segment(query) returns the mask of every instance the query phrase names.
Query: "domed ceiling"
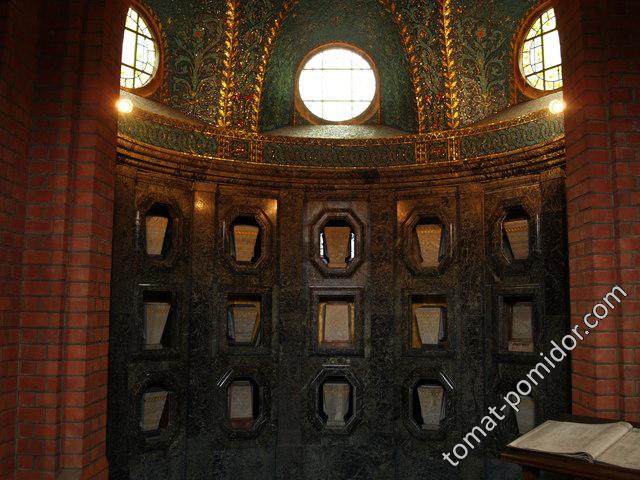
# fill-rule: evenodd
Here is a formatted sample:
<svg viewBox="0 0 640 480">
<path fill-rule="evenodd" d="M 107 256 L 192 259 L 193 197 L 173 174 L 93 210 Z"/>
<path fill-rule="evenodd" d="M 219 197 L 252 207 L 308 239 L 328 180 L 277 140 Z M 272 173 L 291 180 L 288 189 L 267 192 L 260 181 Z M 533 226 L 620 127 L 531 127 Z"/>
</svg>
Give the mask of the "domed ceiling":
<svg viewBox="0 0 640 480">
<path fill-rule="evenodd" d="M 121 137 L 181 152 L 221 158 L 283 164 L 348 166 L 367 165 L 393 165 L 473 158 L 545 143 L 562 137 L 562 118 L 541 111 L 546 106 L 534 101 L 529 109 L 501 117 L 499 127 L 479 126 L 494 114 L 527 100 L 518 93 L 512 74 L 512 43 L 523 19 L 538 2 L 528 0 L 144 0 L 163 30 L 165 57 L 163 85 L 148 100 L 137 98 L 136 103 L 144 111 L 119 120 Z M 335 148 L 346 145 L 309 138 L 281 140 L 281 127 L 295 125 L 294 80 L 299 63 L 312 48 L 337 40 L 357 45 L 372 57 L 380 73 L 381 94 L 380 123 L 403 137 L 349 143 L 349 152 L 340 152 Z M 264 135 L 275 130 L 278 135 Z"/>
<path fill-rule="evenodd" d="M 146 0 L 146 4 L 154 11 L 166 34 L 168 72 L 164 101 L 179 110 L 194 115 L 211 124 L 249 130 L 269 130 L 290 124 L 293 116 L 293 83 L 297 65 L 311 48 L 330 41 L 345 41 L 358 45 L 373 57 L 381 73 L 383 123 L 409 132 L 442 130 L 454 126 L 468 125 L 509 105 L 511 68 L 511 43 L 520 21 L 536 2 L 529 0 L 316 0 Z"/>
</svg>

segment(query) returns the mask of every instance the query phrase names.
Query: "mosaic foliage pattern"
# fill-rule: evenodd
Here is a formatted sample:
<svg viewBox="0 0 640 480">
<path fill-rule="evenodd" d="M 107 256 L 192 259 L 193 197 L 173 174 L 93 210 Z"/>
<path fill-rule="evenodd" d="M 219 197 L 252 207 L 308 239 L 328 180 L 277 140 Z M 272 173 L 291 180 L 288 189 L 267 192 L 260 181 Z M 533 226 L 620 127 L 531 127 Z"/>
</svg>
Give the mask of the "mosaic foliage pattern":
<svg viewBox="0 0 640 480">
<path fill-rule="evenodd" d="M 479 2 L 472 0 L 454 0 L 454 21 L 453 30 L 456 40 L 461 118 L 463 126 L 470 124 L 507 107 L 509 102 L 509 80 L 512 74 L 511 53 L 511 43 L 519 22 L 536 0 L 490 0 Z"/>
<path fill-rule="evenodd" d="M 382 74 L 382 122 L 407 131 L 416 131 L 416 114 L 408 64 L 398 28 L 381 0 L 299 0 L 288 12 L 283 22 L 268 66 L 262 101 L 262 130 L 291 124 L 293 116 L 293 77 L 298 62 L 309 49 L 322 43 L 335 40 L 351 41 L 372 54 Z M 518 24 L 536 0 L 451 0 L 452 44 L 457 80 L 461 126 L 468 125 L 508 106 L 511 72 L 511 43 Z M 223 76 L 227 18 L 226 0 L 146 0 L 157 14 L 167 35 L 169 105 L 213 124 L 217 124 Z M 411 36 L 420 67 L 420 87 L 427 118 L 427 131 L 447 129 L 441 31 L 441 14 L 438 0 L 396 0 L 395 4 L 407 33 Z M 248 130 L 251 122 L 251 110 L 256 76 L 263 53 L 264 41 L 286 0 L 238 0 L 237 49 L 234 74 L 235 87 L 230 93 L 231 106 L 227 123 L 234 129 Z"/>
</svg>

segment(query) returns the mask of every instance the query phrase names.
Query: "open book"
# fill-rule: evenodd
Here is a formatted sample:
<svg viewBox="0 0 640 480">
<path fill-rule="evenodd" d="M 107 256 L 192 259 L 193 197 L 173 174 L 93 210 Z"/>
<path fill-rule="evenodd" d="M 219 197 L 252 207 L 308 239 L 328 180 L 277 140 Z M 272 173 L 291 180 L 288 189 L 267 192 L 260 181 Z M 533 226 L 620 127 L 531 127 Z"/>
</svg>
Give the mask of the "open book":
<svg viewBox="0 0 640 480">
<path fill-rule="evenodd" d="M 540 452 L 549 453 L 583 459 L 588 461 L 608 464 L 630 469 L 640 469 L 640 430 L 625 422 L 598 424 L 591 424 L 553 421 L 547 421 L 509 444 L 509 447 Z"/>
</svg>

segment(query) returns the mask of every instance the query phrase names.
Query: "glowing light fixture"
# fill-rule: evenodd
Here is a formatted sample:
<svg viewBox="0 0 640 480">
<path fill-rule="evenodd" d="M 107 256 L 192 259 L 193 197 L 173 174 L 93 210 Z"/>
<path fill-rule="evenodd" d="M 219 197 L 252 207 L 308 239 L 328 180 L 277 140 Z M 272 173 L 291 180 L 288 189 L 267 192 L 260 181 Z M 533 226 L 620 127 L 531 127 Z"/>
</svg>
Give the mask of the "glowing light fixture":
<svg viewBox="0 0 640 480">
<path fill-rule="evenodd" d="M 566 108 L 566 104 L 563 100 L 559 99 L 555 99 L 550 102 L 548 107 L 550 112 L 553 114 L 558 114 L 563 113 Z"/>
<path fill-rule="evenodd" d="M 120 113 L 122 113 L 127 114 L 132 112 L 134 107 L 133 102 L 129 99 L 121 98 L 119 99 L 118 99 L 116 103 L 116 107 Z"/>
</svg>

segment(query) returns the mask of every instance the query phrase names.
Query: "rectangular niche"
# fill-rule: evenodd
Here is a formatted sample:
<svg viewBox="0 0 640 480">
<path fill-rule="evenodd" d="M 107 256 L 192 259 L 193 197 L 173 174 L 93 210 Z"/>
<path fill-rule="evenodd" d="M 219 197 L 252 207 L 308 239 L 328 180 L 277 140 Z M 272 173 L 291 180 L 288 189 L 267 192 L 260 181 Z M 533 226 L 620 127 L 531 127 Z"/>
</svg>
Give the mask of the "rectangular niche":
<svg viewBox="0 0 640 480">
<path fill-rule="evenodd" d="M 142 394 L 141 404 L 140 427 L 143 433 L 150 434 L 159 433 L 168 427 L 170 419 L 171 401 L 171 392 L 160 388 L 150 388 Z"/>
<path fill-rule="evenodd" d="M 410 300 L 410 341 L 412 350 L 432 349 L 440 347 L 446 346 L 447 324 L 447 302 L 445 297 L 439 297 L 421 296 L 412 296 Z"/>
<path fill-rule="evenodd" d="M 170 248 L 172 229 L 172 220 L 168 206 L 163 204 L 155 204 L 146 212 L 145 219 L 145 250 L 147 255 L 155 257 L 164 256 L 168 254 Z"/>
<path fill-rule="evenodd" d="M 327 290 L 313 292 L 311 325 L 313 334 L 312 344 L 314 352 L 319 353 L 354 354 L 360 354 L 362 341 L 362 328 L 360 294 L 358 290 Z"/>
<path fill-rule="evenodd" d="M 534 352 L 534 313 L 533 302 L 528 298 L 505 298 L 503 309 L 506 327 L 504 330 L 507 335 L 507 352 L 530 353 Z"/>
<path fill-rule="evenodd" d="M 232 295 L 228 297 L 226 313 L 227 313 L 227 338 L 229 345 L 254 347 L 260 345 L 261 341 L 262 307 L 262 300 L 260 295 L 251 294 L 249 295 Z"/>
<path fill-rule="evenodd" d="M 332 298 L 321 298 L 318 308 L 318 341 L 321 345 L 332 348 L 336 348 L 353 347 L 353 343 L 355 338 L 355 303 L 353 297 L 337 298 Z"/>
<path fill-rule="evenodd" d="M 414 395 L 417 399 L 418 412 L 414 412 L 415 419 L 422 430 L 438 430 L 442 421 L 446 415 L 446 405 L 445 401 L 446 393 L 444 388 L 441 384 L 427 383 L 421 383 L 416 386 Z"/>
<path fill-rule="evenodd" d="M 171 342 L 172 338 L 171 333 L 174 321 L 173 306 L 173 294 L 169 291 L 144 290 L 143 295 L 143 313 L 142 336 L 142 350 L 147 351 L 162 350 L 172 347 Z"/>
</svg>

